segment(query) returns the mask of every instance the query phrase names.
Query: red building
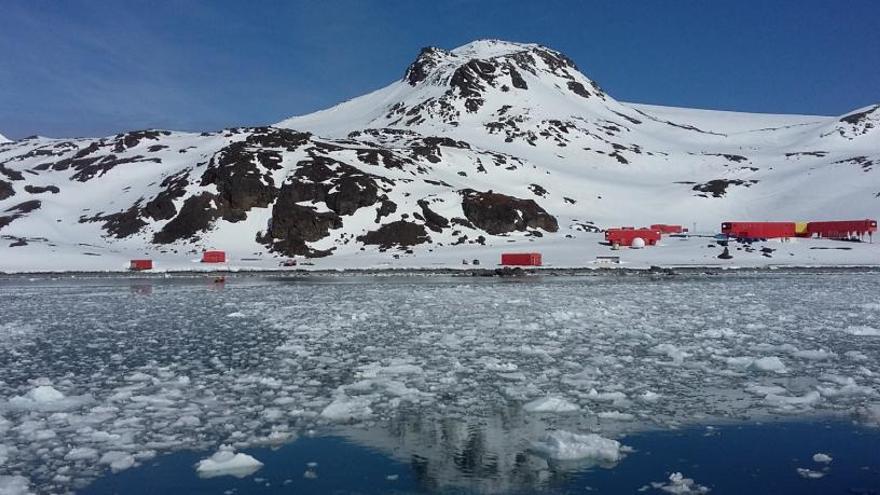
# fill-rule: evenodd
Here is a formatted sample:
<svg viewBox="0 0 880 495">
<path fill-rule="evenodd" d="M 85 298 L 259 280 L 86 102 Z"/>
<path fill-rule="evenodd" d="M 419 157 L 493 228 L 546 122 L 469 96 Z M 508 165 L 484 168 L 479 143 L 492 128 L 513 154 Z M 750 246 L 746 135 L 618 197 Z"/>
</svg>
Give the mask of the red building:
<svg viewBox="0 0 880 495">
<path fill-rule="evenodd" d="M 501 256 L 501 264 L 507 266 L 542 266 L 542 257 L 540 253 L 503 253 Z"/>
<path fill-rule="evenodd" d="M 680 225 L 668 224 L 652 224 L 650 227 L 651 230 L 659 231 L 662 234 L 673 234 L 686 232 L 689 230 Z"/>
<path fill-rule="evenodd" d="M 150 270 L 153 268 L 153 261 L 150 259 L 136 259 L 130 261 L 130 265 L 129 270 L 133 271 L 137 271 Z"/>
<path fill-rule="evenodd" d="M 795 237 L 797 230 L 797 226 L 795 222 L 724 222 L 721 226 L 721 233 L 731 237 L 751 239 L 768 238 L 784 238 Z"/>
<path fill-rule="evenodd" d="M 210 251 L 204 251 L 201 262 L 204 263 L 226 263 L 226 254 L 224 251 L 212 250 Z"/>
<path fill-rule="evenodd" d="M 866 219 L 864 220 L 832 221 L 809 222 L 807 225 L 807 233 L 810 237 L 814 236 L 826 238 L 839 239 L 860 238 L 866 235 L 870 236 L 877 231 L 877 220 Z"/>
<path fill-rule="evenodd" d="M 631 246 L 635 238 L 640 238 L 644 241 L 646 246 L 656 245 L 661 239 L 661 234 L 659 230 L 644 228 L 635 229 L 634 227 L 623 227 L 619 228 L 612 228 L 605 231 L 605 238 L 610 244 L 620 246 Z"/>
</svg>

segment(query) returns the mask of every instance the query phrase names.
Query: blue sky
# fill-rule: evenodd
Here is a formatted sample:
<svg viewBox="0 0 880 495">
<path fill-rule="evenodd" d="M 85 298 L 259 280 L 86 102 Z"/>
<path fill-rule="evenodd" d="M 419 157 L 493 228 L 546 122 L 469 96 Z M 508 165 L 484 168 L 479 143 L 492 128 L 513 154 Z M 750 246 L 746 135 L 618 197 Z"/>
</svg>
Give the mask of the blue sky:
<svg viewBox="0 0 880 495">
<path fill-rule="evenodd" d="M 481 37 L 546 44 L 572 57 L 584 73 L 617 99 L 665 105 L 780 113 L 837 114 L 880 101 L 880 2 L 865 0 L 839 2 L 806 0 L 736 1 L 470 1 L 197 1 L 84 1 L 0 0 L 0 132 L 15 139 L 33 134 L 52 136 L 91 136 L 149 127 L 207 131 L 228 126 L 266 124 L 326 107 L 383 86 L 400 77 L 423 45 L 452 48 Z"/>
</svg>

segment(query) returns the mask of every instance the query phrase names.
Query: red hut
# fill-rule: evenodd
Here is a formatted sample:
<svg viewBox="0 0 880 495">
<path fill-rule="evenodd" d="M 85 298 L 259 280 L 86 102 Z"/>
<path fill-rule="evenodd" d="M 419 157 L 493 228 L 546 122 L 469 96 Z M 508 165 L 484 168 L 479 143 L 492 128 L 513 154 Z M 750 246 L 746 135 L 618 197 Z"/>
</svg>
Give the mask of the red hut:
<svg viewBox="0 0 880 495">
<path fill-rule="evenodd" d="M 866 219 L 864 220 L 830 221 L 810 222 L 807 225 L 807 235 L 811 237 L 814 236 L 826 238 L 839 239 L 860 238 L 866 235 L 870 236 L 877 231 L 877 220 Z"/>
<path fill-rule="evenodd" d="M 657 230 L 646 228 L 623 227 L 619 228 L 612 228 L 605 231 L 605 238 L 610 244 L 620 246 L 631 246 L 635 238 L 640 238 L 644 241 L 646 246 L 656 245 L 661 239 L 661 233 Z"/>
<path fill-rule="evenodd" d="M 721 233 L 731 237 L 748 239 L 771 238 L 786 238 L 795 237 L 797 232 L 797 226 L 795 222 L 724 222 L 721 226 Z"/>
<path fill-rule="evenodd" d="M 204 251 L 201 262 L 204 263 L 226 263 L 226 254 L 224 251 L 214 250 L 209 251 Z"/>
<path fill-rule="evenodd" d="M 540 253 L 503 253 L 501 256 L 501 264 L 507 266 L 542 266 L 542 257 Z"/>
<path fill-rule="evenodd" d="M 130 265 L 129 270 L 134 271 L 138 271 L 149 270 L 153 269 L 153 261 L 150 259 L 135 259 L 130 261 Z"/>
<path fill-rule="evenodd" d="M 686 232 L 689 230 L 680 225 L 668 224 L 652 224 L 650 227 L 651 230 L 659 231 L 662 234 L 676 234 Z"/>
</svg>

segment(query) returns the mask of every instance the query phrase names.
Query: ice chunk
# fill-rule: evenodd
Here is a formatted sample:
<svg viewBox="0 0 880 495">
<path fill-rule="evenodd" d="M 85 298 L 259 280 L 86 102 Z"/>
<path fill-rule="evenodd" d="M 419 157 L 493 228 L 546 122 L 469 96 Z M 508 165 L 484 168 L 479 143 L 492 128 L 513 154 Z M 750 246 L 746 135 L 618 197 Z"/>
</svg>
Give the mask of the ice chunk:
<svg viewBox="0 0 880 495">
<path fill-rule="evenodd" d="M 814 462 L 821 463 L 829 463 L 833 460 L 832 457 L 827 454 L 823 453 L 815 453 L 812 458 Z"/>
<path fill-rule="evenodd" d="M 569 460 L 590 459 L 598 462 L 615 463 L 622 458 L 620 442 L 591 433 L 587 434 L 579 434 L 560 430 L 551 432 L 539 441 L 532 443 L 532 447 L 536 451 L 544 454 L 553 459 L 562 460 Z"/>
<path fill-rule="evenodd" d="M 56 401 L 64 399 L 65 395 L 50 385 L 41 385 L 28 392 L 27 397 L 34 401 L 34 402 L 41 403 Z"/>
<path fill-rule="evenodd" d="M 23 476 L 17 475 L 8 476 L 4 475 L 0 475 L 0 495 L 26 495 L 31 494 L 29 480 Z"/>
<path fill-rule="evenodd" d="M 579 406 L 563 398 L 557 397 L 545 397 L 530 402 L 524 405 L 523 409 L 528 412 L 549 412 L 560 413 L 571 412 L 580 410 Z"/>
<path fill-rule="evenodd" d="M 88 396 L 74 396 L 68 397 L 50 385 L 43 384 L 36 387 L 24 395 L 11 398 L 8 402 L 9 408 L 14 410 L 37 411 L 62 411 L 77 408 L 87 403 L 92 399 Z"/>
<path fill-rule="evenodd" d="M 809 406 L 818 402 L 821 400 L 821 395 L 816 391 L 811 391 L 801 396 L 785 396 L 773 394 L 768 394 L 765 398 L 765 402 L 772 405 L 784 407 L 787 406 Z"/>
<path fill-rule="evenodd" d="M 855 336 L 880 336 L 880 330 L 873 327 L 867 326 L 849 326 L 842 331 L 846 333 Z"/>
<path fill-rule="evenodd" d="M 370 407 L 371 401 L 365 398 L 358 397 L 354 398 L 343 395 L 338 397 L 330 404 L 323 409 L 320 415 L 325 418 L 336 421 L 346 421 L 366 418 L 372 415 L 373 411 Z"/>
<path fill-rule="evenodd" d="M 99 460 L 100 465 L 101 464 L 109 465 L 112 471 L 116 472 L 124 470 L 134 466 L 135 462 L 134 456 L 125 452 L 117 451 L 110 451 L 103 454 Z"/>
<path fill-rule="evenodd" d="M 824 477 L 826 473 L 821 471 L 817 471 L 806 468 L 797 468 L 796 470 L 799 475 L 803 478 L 808 479 L 818 479 Z"/>
<path fill-rule="evenodd" d="M 788 372 L 782 361 L 777 356 L 771 356 L 769 357 L 765 357 L 754 360 L 749 366 L 750 369 L 766 372 L 773 372 L 782 374 Z"/>
<path fill-rule="evenodd" d="M 98 452 L 94 448 L 86 447 L 74 447 L 65 455 L 65 459 L 71 461 L 86 460 L 93 459 L 98 457 Z"/>
<path fill-rule="evenodd" d="M 677 495 L 704 494 L 710 492 L 709 488 L 698 484 L 692 479 L 686 477 L 679 472 L 674 472 L 669 477 L 667 483 L 661 482 L 652 482 L 651 487 L 661 490 L 665 492 Z"/>
<path fill-rule="evenodd" d="M 198 462 L 195 467 L 199 477 L 206 478 L 211 478 L 219 476 L 229 475 L 239 478 L 244 478 L 258 471 L 263 465 L 260 461 L 249 455 L 242 453 L 236 453 L 233 447 L 228 445 L 221 445 L 216 453 L 209 457 Z"/>
</svg>

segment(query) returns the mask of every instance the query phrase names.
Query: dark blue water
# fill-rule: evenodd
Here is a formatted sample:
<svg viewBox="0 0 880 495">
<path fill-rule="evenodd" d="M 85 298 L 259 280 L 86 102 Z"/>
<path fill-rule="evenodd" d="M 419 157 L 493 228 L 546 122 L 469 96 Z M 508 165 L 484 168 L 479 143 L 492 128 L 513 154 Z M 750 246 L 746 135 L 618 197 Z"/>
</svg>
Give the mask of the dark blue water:
<svg viewBox="0 0 880 495">
<path fill-rule="evenodd" d="M 636 450 L 614 467 L 570 471 L 564 463 L 550 463 L 549 470 L 540 480 L 525 472 L 502 472 L 461 460 L 462 452 L 449 452 L 451 464 L 459 470 L 440 478 L 432 476 L 428 458 L 415 455 L 405 460 L 396 460 L 383 453 L 336 436 L 303 438 L 277 449 L 250 449 L 244 450 L 264 463 L 264 467 L 251 476 L 241 479 L 228 476 L 200 480 L 192 465 L 208 456 L 209 452 L 180 452 L 160 457 L 147 465 L 101 478 L 81 492 L 89 494 L 221 493 L 258 494 L 302 493 L 311 494 L 344 493 L 378 494 L 385 493 L 606 493 L 666 493 L 651 482 L 668 482 L 669 473 L 679 472 L 717 494 L 861 494 L 880 493 L 880 430 L 861 427 L 842 422 L 816 423 L 797 422 L 699 428 L 647 433 L 626 437 L 622 442 Z M 821 479 L 806 479 L 797 473 L 797 467 L 825 473 Z M 834 460 L 828 464 L 815 463 L 811 457 L 818 452 L 829 454 Z M 308 463 L 318 463 L 313 469 Z"/>
</svg>

